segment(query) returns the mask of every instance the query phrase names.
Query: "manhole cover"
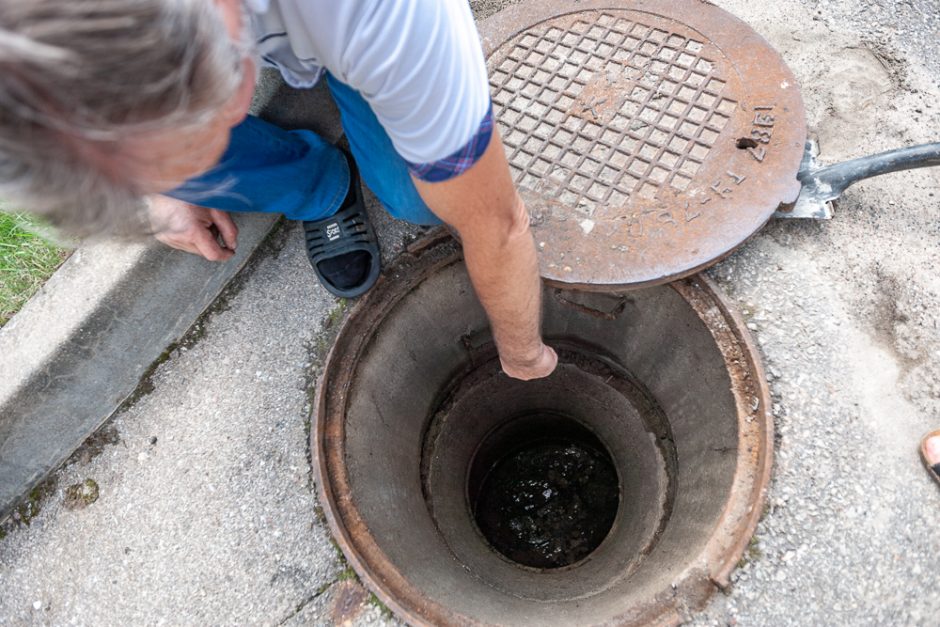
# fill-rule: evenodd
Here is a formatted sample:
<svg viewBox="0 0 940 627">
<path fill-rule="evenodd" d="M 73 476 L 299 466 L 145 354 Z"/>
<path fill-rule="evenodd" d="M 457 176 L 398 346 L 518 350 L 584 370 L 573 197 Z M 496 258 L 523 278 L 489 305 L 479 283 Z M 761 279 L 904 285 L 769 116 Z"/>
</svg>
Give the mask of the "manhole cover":
<svg viewBox="0 0 940 627">
<path fill-rule="evenodd" d="M 656 284 L 686 276 L 722 258 L 762 226 L 781 203 L 794 201 L 800 189 L 796 176 L 804 150 L 805 120 L 798 84 L 780 57 L 753 29 L 719 8 L 696 0 L 641 1 L 633 2 L 529 2 L 494 15 L 481 26 L 496 114 L 514 178 L 531 214 L 543 276 L 551 282 L 597 291 Z"/>
</svg>

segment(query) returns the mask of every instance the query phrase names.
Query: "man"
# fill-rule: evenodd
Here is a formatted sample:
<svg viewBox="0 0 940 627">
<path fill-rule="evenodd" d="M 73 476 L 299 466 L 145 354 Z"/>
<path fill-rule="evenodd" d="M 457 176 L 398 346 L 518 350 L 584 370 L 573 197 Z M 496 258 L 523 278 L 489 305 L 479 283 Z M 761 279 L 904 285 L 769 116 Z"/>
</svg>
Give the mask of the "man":
<svg viewBox="0 0 940 627">
<path fill-rule="evenodd" d="M 64 229 L 81 234 L 132 230 L 131 201 L 149 198 L 149 220 L 162 242 L 216 261 L 229 258 L 237 244 L 237 228 L 226 212 L 242 210 L 279 212 L 303 222 L 311 264 L 326 288 L 338 295 L 358 295 L 370 287 L 378 273 L 378 251 L 358 187 L 356 162 L 363 179 L 393 215 L 419 224 L 446 222 L 459 233 L 471 279 L 490 321 L 504 371 L 526 380 L 551 374 L 558 358 L 540 335 L 540 284 L 535 250 L 524 205 L 514 188 L 498 133 L 493 127 L 484 61 L 469 8 L 464 0 L 333 1 L 323 0 L 145 0 L 1 0 L 0 7 L 2 194 L 36 209 Z M 257 68 L 250 42 L 256 40 L 262 62 L 279 69 L 289 85 L 305 89 L 325 77 L 339 107 L 353 159 L 310 132 L 286 132 L 247 115 Z"/>
</svg>

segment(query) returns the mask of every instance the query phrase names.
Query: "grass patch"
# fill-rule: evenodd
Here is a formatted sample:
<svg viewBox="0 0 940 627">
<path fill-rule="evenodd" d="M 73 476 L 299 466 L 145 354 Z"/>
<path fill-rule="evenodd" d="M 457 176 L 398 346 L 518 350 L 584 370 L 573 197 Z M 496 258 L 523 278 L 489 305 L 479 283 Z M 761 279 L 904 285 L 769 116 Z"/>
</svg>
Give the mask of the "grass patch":
<svg viewBox="0 0 940 627">
<path fill-rule="evenodd" d="M 37 235 L 35 231 L 41 228 L 40 223 L 32 218 L 21 214 L 0 212 L 0 326 L 4 325 L 42 285 L 68 256 L 68 252 Z"/>
</svg>

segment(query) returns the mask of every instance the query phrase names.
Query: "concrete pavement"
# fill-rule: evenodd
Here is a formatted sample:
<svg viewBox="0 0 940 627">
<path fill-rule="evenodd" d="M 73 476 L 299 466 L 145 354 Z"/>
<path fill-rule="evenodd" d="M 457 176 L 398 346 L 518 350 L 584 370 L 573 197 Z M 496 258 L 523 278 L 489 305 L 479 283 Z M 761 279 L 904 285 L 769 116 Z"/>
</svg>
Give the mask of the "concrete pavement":
<svg viewBox="0 0 940 627">
<path fill-rule="evenodd" d="M 289 226 L 271 253 L 254 260 L 239 284 L 181 348 L 155 371 L 138 402 L 108 423 L 106 436 L 58 472 L 30 526 L 10 527 L 0 545 L 0 622 L 7 624 L 386 624 L 393 621 L 360 589 L 332 545 L 320 515 L 309 472 L 306 435 L 310 386 L 344 305 L 317 286 L 302 253 L 299 232 Z M 767 513 L 727 595 L 717 595 L 705 610 L 687 616 L 695 625 L 932 625 L 940 612 L 935 573 L 940 551 L 940 490 L 929 480 L 915 454 L 919 436 L 940 423 L 940 171 L 922 170 L 875 178 L 848 190 L 832 222 L 774 222 L 711 273 L 744 313 L 763 352 L 773 395 L 779 446 Z M 918 38 L 894 36 L 913 27 L 885 3 L 877 14 L 884 36 L 868 26 L 875 12 L 858 2 L 805 3 L 783 0 L 772 6 L 731 0 L 718 3 L 751 24 L 780 50 L 803 85 L 810 129 L 820 137 L 822 159 L 830 162 L 903 145 L 938 140 L 940 76 L 928 60 L 937 50 L 910 47 Z M 382 218 L 379 228 L 384 252 L 391 256 L 413 231 Z M 69 487 L 91 478 L 98 487 L 97 499 L 66 498 Z M 480 1 L 473 6 L 482 15 L 498 6 Z"/>
</svg>

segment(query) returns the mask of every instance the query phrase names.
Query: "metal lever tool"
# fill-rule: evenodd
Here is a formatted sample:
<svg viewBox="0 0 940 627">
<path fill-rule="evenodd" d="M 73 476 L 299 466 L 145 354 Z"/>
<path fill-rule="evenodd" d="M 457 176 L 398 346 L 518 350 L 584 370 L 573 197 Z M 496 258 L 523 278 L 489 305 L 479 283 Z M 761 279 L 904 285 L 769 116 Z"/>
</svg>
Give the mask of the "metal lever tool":
<svg viewBox="0 0 940 627">
<path fill-rule="evenodd" d="M 823 167 L 817 162 L 818 146 L 814 140 L 809 139 L 797 177 L 803 186 L 792 208 L 782 207 L 773 214 L 777 218 L 797 218 L 828 219 L 832 217 L 832 201 L 838 198 L 849 186 L 862 179 L 897 171 L 940 165 L 940 142 L 892 150 Z"/>
</svg>

